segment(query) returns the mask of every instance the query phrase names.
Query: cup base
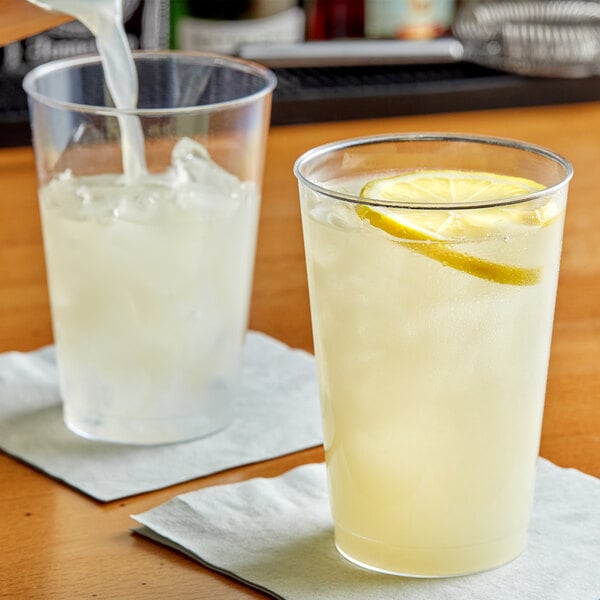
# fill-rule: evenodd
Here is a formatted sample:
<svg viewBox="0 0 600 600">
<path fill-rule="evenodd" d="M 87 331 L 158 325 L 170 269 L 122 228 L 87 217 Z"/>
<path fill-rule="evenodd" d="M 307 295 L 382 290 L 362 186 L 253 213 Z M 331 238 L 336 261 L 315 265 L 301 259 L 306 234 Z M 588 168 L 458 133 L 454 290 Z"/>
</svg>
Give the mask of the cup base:
<svg viewBox="0 0 600 600">
<path fill-rule="evenodd" d="M 375 540 L 369 540 L 348 532 L 340 532 L 336 527 L 335 544 L 338 551 L 347 561 L 367 570 L 403 577 L 422 578 L 440 578 L 457 577 L 495 569 L 509 563 L 521 554 L 526 544 L 526 533 L 518 533 L 484 544 L 438 548 L 413 548 L 384 544 Z"/>
<path fill-rule="evenodd" d="M 231 423 L 233 419 L 226 418 L 207 420 L 206 416 L 188 416 L 176 419 L 146 420 L 126 420 L 105 418 L 99 419 L 92 417 L 82 418 L 65 410 L 63 416 L 64 422 L 68 429 L 80 437 L 95 441 L 128 445 L 148 446 L 170 444 L 195 440 L 211 436 L 227 428 Z"/>
</svg>

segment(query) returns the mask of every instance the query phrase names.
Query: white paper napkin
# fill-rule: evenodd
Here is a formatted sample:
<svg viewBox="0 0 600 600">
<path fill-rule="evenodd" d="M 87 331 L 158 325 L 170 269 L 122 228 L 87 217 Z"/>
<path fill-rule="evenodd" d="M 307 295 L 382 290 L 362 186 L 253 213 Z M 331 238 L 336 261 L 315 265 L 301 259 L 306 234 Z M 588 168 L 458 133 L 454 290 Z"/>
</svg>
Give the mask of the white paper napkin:
<svg viewBox="0 0 600 600">
<path fill-rule="evenodd" d="M 295 350 L 264 334 L 249 331 L 242 358 L 242 391 L 238 417 L 228 428 L 212 436 L 192 442 L 151 447 L 129 446 L 88 441 L 70 432 L 63 423 L 57 380 L 54 348 L 50 346 L 31 353 L 10 352 L 0 355 L 0 448 L 97 499 L 106 501 L 164 487 L 234 467 L 268 459 L 318 445 L 322 442 L 319 405 L 314 358 L 306 352 Z"/>
<path fill-rule="evenodd" d="M 504 567 L 476 575 L 445 579 L 413 579 L 372 573 L 354 566 L 342 558 L 334 548 L 332 524 L 327 497 L 325 468 L 323 464 L 304 465 L 276 478 L 251 480 L 236 484 L 207 488 L 179 496 L 160 506 L 133 518 L 143 525 L 137 532 L 182 551 L 207 566 L 279 598 L 294 600 L 597 600 L 600 596 L 600 480 L 572 469 L 562 469 L 541 458 L 538 467 L 535 502 L 527 547 L 522 555 Z"/>
</svg>

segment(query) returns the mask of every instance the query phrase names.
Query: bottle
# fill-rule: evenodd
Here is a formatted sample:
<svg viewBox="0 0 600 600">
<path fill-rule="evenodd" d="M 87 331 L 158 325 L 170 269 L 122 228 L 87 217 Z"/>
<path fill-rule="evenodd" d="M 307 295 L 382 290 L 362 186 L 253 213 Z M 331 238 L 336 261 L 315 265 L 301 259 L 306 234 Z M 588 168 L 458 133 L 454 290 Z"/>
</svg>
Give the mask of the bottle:
<svg viewBox="0 0 600 600">
<path fill-rule="evenodd" d="M 366 37 L 375 38 L 424 39 L 439 37 L 447 33 L 451 25 L 454 13 L 454 0 L 365 0 L 365 29 Z"/>
<path fill-rule="evenodd" d="M 364 16 L 365 0 L 304 0 L 306 14 L 307 32 L 306 36 L 308 40 L 324 40 L 354 38 L 360 38 L 364 36 Z"/>
<path fill-rule="evenodd" d="M 177 0 L 177 5 L 171 4 L 171 21 L 172 47 L 185 50 L 198 50 L 215 52 L 225 54 L 236 54 L 246 44 L 295 43 L 304 40 L 305 23 L 304 12 L 298 5 L 297 0 L 225 0 L 218 2 L 197 2 L 190 0 Z"/>
</svg>

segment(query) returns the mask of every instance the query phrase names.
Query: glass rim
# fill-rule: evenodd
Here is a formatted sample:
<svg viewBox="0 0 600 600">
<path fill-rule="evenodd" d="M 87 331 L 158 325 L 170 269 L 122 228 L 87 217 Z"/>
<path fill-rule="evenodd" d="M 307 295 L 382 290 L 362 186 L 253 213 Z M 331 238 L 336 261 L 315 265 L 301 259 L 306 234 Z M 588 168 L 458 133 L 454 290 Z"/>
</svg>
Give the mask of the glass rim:
<svg viewBox="0 0 600 600">
<path fill-rule="evenodd" d="M 401 134 L 382 134 L 350 138 L 321 145 L 306 151 L 295 162 L 293 171 L 298 181 L 317 193 L 335 199 L 361 205 L 390 208 L 436 210 L 460 210 L 504 206 L 521 203 L 547 196 L 557 192 L 569 182 L 573 175 L 573 166 L 566 158 L 541 146 L 508 138 L 457 133 L 420 132 Z M 468 202 L 434 203 L 408 201 L 390 201 L 366 198 L 353 194 L 333 190 L 311 180 L 303 171 L 309 162 L 336 151 L 363 146 L 394 142 L 416 142 L 414 141 L 460 142 L 475 143 L 496 146 L 528 152 L 545 158 L 564 168 L 564 176 L 559 182 L 541 190 L 499 200 L 493 200 Z"/>
<path fill-rule="evenodd" d="M 277 84 L 276 76 L 270 69 L 258 63 L 247 60 L 209 52 L 169 50 L 139 50 L 132 52 L 134 62 L 138 59 L 162 60 L 167 59 L 180 59 L 197 60 L 199 64 L 227 67 L 257 76 L 263 80 L 264 86 L 255 92 L 230 100 L 205 104 L 177 107 L 120 109 L 112 107 L 62 100 L 40 92 L 35 87 L 36 81 L 53 73 L 84 65 L 101 64 L 101 57 L 97 54 L 78 56 L 54 60 L 36 67 L 26 74 L 23 80 L 23 87 L 28 96 L 47 106 L 82 113 L 111 116 L 163 116 L 207 112 L 228 109 L 250 103 L 271 93 Z"/>
</svg>

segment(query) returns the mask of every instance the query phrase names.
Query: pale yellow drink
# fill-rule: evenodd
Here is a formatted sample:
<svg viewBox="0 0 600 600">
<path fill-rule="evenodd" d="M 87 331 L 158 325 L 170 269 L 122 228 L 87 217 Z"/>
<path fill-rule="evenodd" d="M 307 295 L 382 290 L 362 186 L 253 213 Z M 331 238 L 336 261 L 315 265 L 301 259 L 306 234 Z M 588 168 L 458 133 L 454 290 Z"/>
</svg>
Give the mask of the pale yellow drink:
<svg viewBox="0 0 600 600">
<path fill-rule="evenodd" d="M 561 244 L 566 189 L 514 206 L 456 211 L 407 211 L 363 206 L 319 193 L 300 185 L 316 357 L 318 362 L 330 493 L 337 549 L 356 563 L 381 571 L 422 576 L 444 576 L 478 571 L 502 564 L 517 556 L 524 547 L 531 506 L 543 408 Z M 324 188 L 357 196 L 368 180 L 391 175 L 386 172 L 320 182 Z"/>
<path fill-rule="evenodd" d="M 134 182 L 109 174 L 75 177 L 69 172 L 62 173 L 39 191 L 61 395 L 69 400 L 63 410 L 69 428 L 95 439 L 141 444 L 169 442 L 203 436 L 229 424 L 239 386 L 239 353 L 247 323 L 259 204 L 259 193 L 253 182 L 242 182 L 212 161 L 202 145 L 183 137 L 173 149 L 171 166 L 163 173 L 142 176 Z"/>
</svg>

